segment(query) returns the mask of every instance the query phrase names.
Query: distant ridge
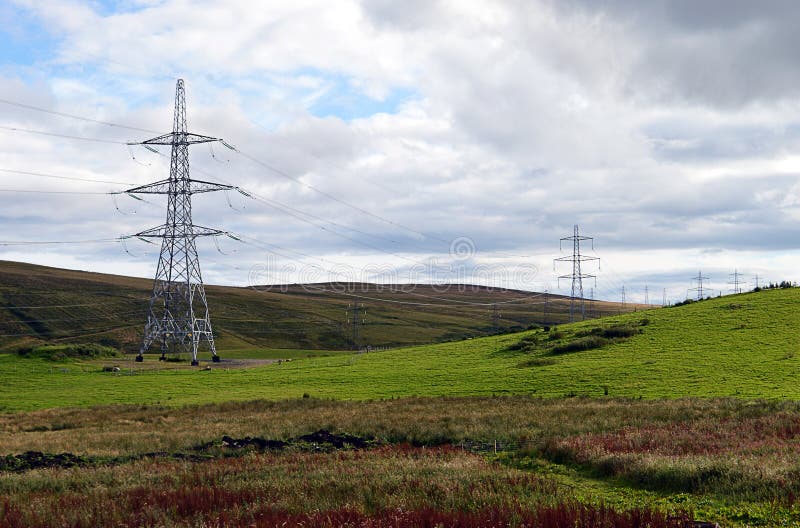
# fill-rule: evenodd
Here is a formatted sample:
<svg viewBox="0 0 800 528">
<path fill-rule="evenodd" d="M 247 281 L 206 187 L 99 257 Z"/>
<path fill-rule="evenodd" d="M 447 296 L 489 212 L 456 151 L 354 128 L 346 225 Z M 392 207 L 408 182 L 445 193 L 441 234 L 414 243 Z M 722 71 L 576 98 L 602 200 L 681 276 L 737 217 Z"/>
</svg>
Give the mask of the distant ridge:
<svg viewBox="0 0 800 528">
<path fill-rule="evenodd" d="M 546 310 L 544 294 L 471 285 L 445 285 L 345 283 L 326 283 L 244 287 L 208 286 L 207 291 L 213 325 L 220 348 L 257 348 L 345 349 L 353 347 L 346 326 L 346 309 L 349 303 L 363 303 L 367 312 L 367 323 L 362 329 L 361 345 L 388 346 L 433 343 L 525 329 L 533 325 L 558 324 L 568 321 L 569 298 L 549 293 Z M 40 342 L 96 342 L 132 351 L 138 349 L 152 280 L 92 272 L 69 270 L 9 261 L 0 261 L 0 351 Z M 596 302 L 592 314 L 605 315 L 618 313 L 618 303 Z M 493 316 L 495 302 L 498 314 Z"/>
</svg>

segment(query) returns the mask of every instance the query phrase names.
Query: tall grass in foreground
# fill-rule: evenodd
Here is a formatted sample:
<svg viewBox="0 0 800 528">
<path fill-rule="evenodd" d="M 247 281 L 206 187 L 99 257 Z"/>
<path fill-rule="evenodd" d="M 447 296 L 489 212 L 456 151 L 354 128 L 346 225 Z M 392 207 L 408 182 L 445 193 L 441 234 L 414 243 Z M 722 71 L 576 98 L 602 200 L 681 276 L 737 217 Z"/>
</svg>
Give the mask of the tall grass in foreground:
<svg viewBox="0 0 800 528">
<path fill-rule="evenodd" d="M 592 468 L 598 475 L 622 477 L 633 484 L 651 489 L 670 492 L 712 493 L 744 500 L 768 500 L 781 499 L 793 504 L 800 495 L 800 414 L 793 412 L 777 412 L 762 416 L 734 416 L 723 419 L 707 418 L 660 424 L 651 424 L 635 427 L 627 426 L 615 431 L 599 433 L 588 433 L 550 441 L 543 451 L 552 461 L 577 463 Z"/>
<path fill-rule="evenodd" d="M 195 445 L 220 441 L 223 435 L 287 439 L 321 429 L 372 437 L 386 444 L 407 443 L 426 446 L 483 444 L 516 453 L 519 457 L 545 458 L 553 462 L 575 464 L 601 477 L 621 477 L 636 487 L 665 492 L 705 493 L 737 499 L 794 501 L 800 494 L 800 403 L 789 402 L 750 402 L 733 399 L 645 401 L 602 399 L 538 399 L 526 397 L 501 397 L 493 398 L 419 398 L 365 402 L 348 402 L 311 399 L 243 402 L 176 408 L 152 406 L 115 406 L 86 409 L 66 409 L 0 415 L 0 456 L 31 451 L 97 456 L 126 456 L 155 451 L 190 452 Z"/>
<path fill-rule="evenodd" d="M 70 409 L 57 409 L 0 415 L 0 455 L 20 453 L 29 450 L 53 453 L 68 452 L 83 455 L 127 455 L 147 452 L 184 450 L 194 445 L 228 435 L 235 437 L 258 436 L 275 439 L 286 439 L 322 429 L 374 437 L 389 443 L 409 442 L 418 445 L 458 444 L 463 441 L 474 441 L 510 443 L 537 449 L 545 446 L 549 440 L 593 433 L 612 433 L 627 427 L 635 429 L 687 423 L 707 423 L 709 429 L 722 428 L 737 430 L 741 421 L 751 417 L 767 417 L 777 413 L 800 415 L 800 404 L 794 402 L 746 401 L 735 399 L 710 399 L 648 400 L 563 398 L 545 399 L 516 396 L 512 397 L 465 397 L 411 398 L 362 402 L 309 399 L 237 402 L 181 407 L 123 405 Z"/>
<path fill-rule="evenodd" d="M 487 462 L 481 457 L 452 448 L 427 449 L 399 446 L 363 451 L 343 451 L 332 454 L 294 453 L 255 455 L 197 463 L 166 461 L 149 461 L 111 467 L 35 471 L 25 475 L 0 475 L 0 528 L 60 526 L 80 527 L 202 526 L 208 527 L 237 526 L 481 526 L 678 526 L 662 512 L 643 508 L 622 513 L 599 505 L 580 505 L 571 499 L 568 491 L 549 478 Z"/>
</svg>

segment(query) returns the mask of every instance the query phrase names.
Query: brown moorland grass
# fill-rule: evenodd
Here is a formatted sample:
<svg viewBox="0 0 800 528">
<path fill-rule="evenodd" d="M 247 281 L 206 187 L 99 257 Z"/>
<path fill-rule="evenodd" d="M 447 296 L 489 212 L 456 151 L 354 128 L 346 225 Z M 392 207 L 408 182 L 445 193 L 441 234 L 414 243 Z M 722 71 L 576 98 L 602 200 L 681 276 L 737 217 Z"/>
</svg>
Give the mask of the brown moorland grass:
<svg viewBox="0 0 800 528">
<path fill-rule="evenodd" d="M 449 503 L 456 510 L 448 511 L 438 502 L 418 503 L 399 512 L 390 498 L 399 488 L 368 485 L 377 492 L 357 506 L 330 501 L 324 487 L 309 488 L 307 510 L 293 510 L 286 504 L 257 510 L 264 527 L 283 519 L 291 525 L 322 526 L 348 521 L 353 526 L 425 525 L 423 519 L 449 519 L 444 526 L 483 526 L 488 518 L 517 520 L 556 511 L 574 521 L 587 512 L 593 516 L 605 496 L 626 515 L 642 505 L 666 511 L 679 506 L 700 507 L 704 516 L 735 523 L 800 521 L 794 513 L 800 482 L 797 459 L 800 449 L 800 402 L 726 399 L 637 400 L 572 398 L 548 399 L 518 397 L 418 398 L 359 402 L 310 399 L 239 402 L 187 407 L 123 406 L 48 410 L 0 415 L 0 455 L 18 454 L 30 450 L 97 457 L 87 467 L 38 469 L 15 473 L 0 473 L 0 497 L 18 497 L 8 504 L 6 517 L 34 522 L 34 504 L 48 515 L 60 507 L 64 514 L 82 504 L 77 495 L 89 492 L 110 501 L 126 501 L 121 490 L 135 491 L 148 500 L 179 474 L 198 473 L 197 487 L 224 502 L 194 521 L 176 517 L 166 525 L 237 526 L 239 517 L 229 512 L 225 494 L 248 479 L 234 470 L 222 478 L 226 485 L 203 488 L 204 476 L 227 467 L 257 474 L 254 459 L 289 469 L 297 460 L 318 461 L 330 456 L 331 464 L 352 452 L 308 453 L 295 446 L 274 454 L 221 447 L 222 435 L 287 440 L 321 429 L 375 438 L 385 446 L 367 456 L 406 456 L 401 444 L 438 447 L 440 468 L 422 471 L 433 481 L 446 470 L 457 480 L 473 471 L 471 448 L 477 445 L 492 454 L 495 440 L 500 452 L 492 468 L 556 485 L 557 502 L 516 503 L 514 487 L 498 489 L 496 498 L 505 497 L 505 506 L 483 501 L 465 513 L 461 504 Z M 219 457 L 205 462 L 159 458 L 124 458 L 154 451 Z M 392 469 L 399 461 L 383 466 L 385 481 L 402 488 L 404 480 Z M 298 472 L 296 486 L 315 471 L 314 464 Z M 317 493 L 330 516 L 318 518 Z M 353 481 L 352 470 L 340 465 L 335 471 Z M 102 513 L 83 511 L 80 518 L 101 519 Z M 210 442 L 215 447 L 197 452 L 196 447 Z M 297 488 L 285 487 L 287 493 L 299 493 Z M 466 451 L 446 448 L 465 445 Z M 575 500 L 589 505 L 586 512 Z M 349 458 L 357 467 L 361 458 Z M 376 468 L 384 462 L 370 461 Z"/>
<path fill-rule="evenodd" d="M 800 403 L 730 399 L 635 400 L 574 398 L 544 399 L 521 396 L 499 397 L 471 397 L 409 398 L 360 402 L 327 400 L 313 398 L 276 401 L 263 400 L 180 407 L 124 405 L 66 409 L 52 409 L 20 413 L 0 414 L 0 456 L 32 450 L 54 453 L 67 452 L 83 455 L 116 456 L 150 452 L 184 450 L 200 443 L 220 439 L 224 434 L 235 437 L 258 436 L 274 439 L 287 439 L 321 429 L 374 437 L 389 443 L 409 442 L 418 445 L 458 444 L 463 441 L 491 442 L 495 440 L 518 447 L 544 447 L 549 440 L 593 433 L 612 433 L 628 428 L 632 431 L 688 423 L 705 424 L 706 432 L 719 429 L 735 431 L 744 420 L 780 416 L 798 416 Z"/>
<path fill-rule="evenodd" d="M 224 434 L 236 438 L 250 436 L 283 441 L 321 429 L 373 438 L 379 443 L 391 444 L 479 446 L 511 452 L 511 464 L 531 457 L 575 465 L 601 477 L 620 477 L 637 487 L 668 492 L 697 492 L 750 500 L 778 499 L 791 502 L 800 494 L 800 403 L 727 399 L 634 400 L 569 398 L 565 399 L 542 399 L 522 397 L 421 398 L 359 402 L 310 399 L 238 402 L 178 408 L 153 406 L 112 406 L 83 409 L 59 409 L 0 415 L 0 455 L 18 454 L 31 450 L 54 454 L 64 452 L 93 457 L 122 457 L 152 452 L 191 453 L 196 446 L 209 443 L 219 445 Z"/>
<path fill-rule="evenodd" d="M 562 462 L 567 461 L 589 467 L 602 476 L 616 476 L 646 488 L 667 491 L 722 494 L 742 500 L 769 500 L 780 498 L 793 502 L 800 493 L 800 415 L 796 412 L 779 411 L 771 414 L 755 416 L 735 416 L 719 419 L 700 418 L 670 423 L 650 424 L 639 427 L 627 426 L 612 432 L 581 434 L 554 441 L 543 450 L 550 459 Z"/>
<path fill-rule="evenodd" d="M 424 449 L 401 445 L 370 450 L 327 453 L 257 454 L 205 462 L 145 461 L 121 466 L 77 469 L 39 470 L 27 475 L 1 475 L 0 483 L 0 528 L 62 526 L 81 527 L 204 526 L 208 527 L 267 526 L 509 526 L 645 526 L 658 527 L 687 525 L 687 516 L 679 513 L 678 521 L 670 520 L 666 512 L 642 508 L 621 512 L 598 505 L 575 503 L 564 488 L 547 478 L 489 462 L 483 458 L 451 447 Z"/>
</svg>

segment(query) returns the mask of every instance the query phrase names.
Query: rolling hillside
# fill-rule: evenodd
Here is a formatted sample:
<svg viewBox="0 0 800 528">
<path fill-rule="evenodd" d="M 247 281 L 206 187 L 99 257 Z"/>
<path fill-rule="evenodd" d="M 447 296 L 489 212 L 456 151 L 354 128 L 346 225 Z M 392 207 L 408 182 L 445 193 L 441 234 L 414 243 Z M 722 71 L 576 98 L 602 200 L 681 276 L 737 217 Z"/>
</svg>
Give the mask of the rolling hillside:
<svg viewBox="0 0 800 528">
<path fill-rule="evenodd" d="M 188 369 L 152 370 L 147 361 L 141 369 L 129 359 L 120 361 L 127 376 L 102 373 L 97 362 L 61 363 L 21 358 L 15 355 L 0 356 L 0 375 L 7 381 L 0 389 L 0 408 L 12 410 L 111 403 L 166 403 L 173 405 L 262 398 L 279 399 L 308 395 L 336 399 L 371 399 L 411 396 L 452 396 L 518 394 L 548 397 L 576 396 L 646 398 L 671 398 L 687 396 L 800 399 L 798 337 L 800 290 L 795 288 L 729 296 L 672 308 L 657 309 L 557 327 L 546 332 L 542 329 L 511 334 L 377 352 L 311 358 L 249 368 L 218 368 L 210 372 Z M 587 349 L 586 343 L 600 346 Z"/>
<path fill-rule="evenodd" d="M 547 305 L 543 294 L 468 286 L 453 286 L 444 289 L 425 285 L 315 284 L 265 288 L 206 287 L 219 349 L 278 348 L 323 349 L 347 349 L 352 347 L 351 334 L 345 323 L 347 304 L 355 302 L 365 305 L 368 322 L 361 331 L 360 345 L 395 346 L 441 342 L 528 328 L 531 324 L 553 324 L 568 320 L 568 299 L 550 294 Z M 137 350 L 144 322 L 147 301 L 152 285 L 152 280 L 59 269 L 14 262 L 0 262 L 0 350 L 43 341 L 70 342 L 98 342 L 131 351 Z M 597 302 L 591 307 L 594 314 L 618 313 L 619 304 Z M 491 303 L 498 303 L 499 319 L 494 323 Z"/>
</svg>

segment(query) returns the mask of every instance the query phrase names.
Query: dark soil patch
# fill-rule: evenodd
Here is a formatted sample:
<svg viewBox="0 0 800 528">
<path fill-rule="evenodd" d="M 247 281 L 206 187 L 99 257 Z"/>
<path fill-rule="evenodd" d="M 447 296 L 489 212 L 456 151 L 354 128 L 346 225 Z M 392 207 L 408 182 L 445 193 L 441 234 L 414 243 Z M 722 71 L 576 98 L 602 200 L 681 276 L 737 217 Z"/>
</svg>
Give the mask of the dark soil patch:
<svg viewBox="0 0 800 528">
<path fill-rule="evenodd" d="M 86 466 L 92 464 L 94 461 L 86 457 L 78 456 L 70 453 L 50 454 L 34 451 L 28 451 L 18 455 L 9 455 L 4 457 L 0 457 L 0 471 L 5 471 L 20 472 L 35 469 L 55 467 L 67 467 Z"/>
<path fill-rule="evenodd" d="M 21 472 L 44 468 L 63 468 L 105 465 L 116 465 L 149 458 L 160 458 L 198 462 L 220 457 L 237 456 L 235 453 L 247 450 L 268 451 L 279 451 L 290 448 L 302 451 L 328 451 L 344 449 L 363 449 L 378 446 L 380 443 L 374 439 L 344 433 L 336 434 L 326 430 L 321 430 L 286 441 L 252 437 L 235 438 L 225 435 L 218 441 L 210 441 L 191 448 L 192 453 L 160 451 L 119 457 L 96 457 L 75 455 L 70 453 L 52 454 L 30 451 L 17 455 L 0 456 L 0 472 Z"/>
<path fill-rule="evenodd" d="M 236 439 L 226 435 L 222 437 L 222 447 L 233 449 L 239 449 L 252 446 L 260 450 L 279 450 L 283 449 L 289 445 L 287 442 L 276 440 L 267 439 L 260 437 L 247 437 Z"/>
<path fill-rule="evenodd" d="M 362 449 L 374 445 L 374 440 L 344 433 L 345 434 L 334 434 L 326 430 L 321 430 L 307 435 L 300 436 L 295 440 L 322 447 L 326 446 L 330 446 L 336 449 L 344 449 L 349 448 Z"/>
</svg>

